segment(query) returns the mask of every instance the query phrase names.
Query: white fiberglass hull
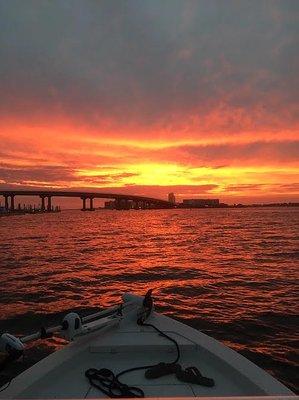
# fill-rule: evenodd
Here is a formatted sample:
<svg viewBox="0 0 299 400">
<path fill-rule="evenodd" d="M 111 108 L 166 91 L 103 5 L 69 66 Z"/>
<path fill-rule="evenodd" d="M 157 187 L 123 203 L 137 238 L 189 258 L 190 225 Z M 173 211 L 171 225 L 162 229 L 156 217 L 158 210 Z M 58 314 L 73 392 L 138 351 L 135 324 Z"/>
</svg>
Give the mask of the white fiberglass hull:
<svg viewBox="0 0 299 400">
<path fill-rule="evenodd" d="M 103 328 L 99 331 L 77 338 L 60 351 L 52 354 L 15 378 L 7 389 L 0 393 L 0 398 L 41 398 L 45 399 L 54 398 L 97 398 L 106 397 L 102 392 L 91 386 L 84 372 L 90 368 L 107 368 L 116 373 L 132 367 L 162 362 L 172 362 L 176 354 L 175 346 L 167 339 L 159 335 L 150 327 L 136 325 L 136 311 L 115 325 Z M 242 356 L 210 337 L 194 329 L 167 317 L 154 312 L 147 321 L 166 333 L 178 342 L 181 354 L 180 363 L 184 369 L 189 366 L 196 366 L 204 376 L 212 378 L 215 382 L 214 388 L 179 381 L 174 374 L 154 379 L 146 379 L 142 370 L 129 373 L 120 378 L 122 382 L 142 389 L 146 397 L 196 397 L 263 396 L 287 396 L 294 395 L 291 391 L 267 373 Z"/>
</svg>

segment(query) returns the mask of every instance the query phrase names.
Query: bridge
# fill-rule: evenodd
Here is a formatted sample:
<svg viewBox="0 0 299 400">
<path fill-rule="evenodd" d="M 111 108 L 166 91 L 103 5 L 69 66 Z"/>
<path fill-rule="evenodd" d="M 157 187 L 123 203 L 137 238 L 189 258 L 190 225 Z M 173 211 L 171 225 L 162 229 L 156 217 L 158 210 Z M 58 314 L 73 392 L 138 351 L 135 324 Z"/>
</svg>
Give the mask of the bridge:
<svg viewBox="0 0 299 400">
<path fill-rule="evenodd" d="M 52 209 L 52 197 L 65 197 L 80 198 L 82 201 L 82 211 L 94 211 L 93 203 L 94 199 L 98 198 L 107 199 L 114 199 L 116 209 L 136 208 L 140 209 L 161 208 L 172 208 L 173 204 L 165 200 L 142 196 L 122 194 L 99 192 L 66 191 L 64 190 L 55 191 L 51 190 L 0 190 L 0 195 L 4 197 L 4 206 L 7 211 L 13 212 L 15 209 L 15 196 L 38 196 L 41 200 L 41 210 L 49 213 Z M 129 206 L 131 202 L 132 207 Z M 89 206 L 87 203 L 89 200 Z"/>
</svg>

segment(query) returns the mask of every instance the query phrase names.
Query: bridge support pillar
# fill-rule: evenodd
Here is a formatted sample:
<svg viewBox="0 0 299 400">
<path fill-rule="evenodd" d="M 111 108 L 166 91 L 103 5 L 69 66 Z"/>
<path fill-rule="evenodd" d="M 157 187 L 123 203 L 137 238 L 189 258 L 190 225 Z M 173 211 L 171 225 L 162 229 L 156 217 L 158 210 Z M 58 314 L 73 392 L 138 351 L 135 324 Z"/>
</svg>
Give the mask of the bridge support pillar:
<svg viewBox="0 0 299 400">
<path fill-rule="evenodd" d="M 90 206 L 89 210 L 92 211 L 94 211 L 93 204 L 93 199 L 94 198 L 90 197 Z"/>
<path fill-rule="evenodd" d="M 125 209 L 128 210 L 132 208 L 132 204 L 129 200 L 125 200 Z"/>
<path fill-rule="evenodd" d="M 117 210 L 121 209 L 120 208 L 120 201 L 117 197 L 114 202 L 115 208 Z"/>
<path fill-rule="evenodd" d="M 40 196 L 41 200 L 41 211 L 45 211 L 45 196 Z"/>
<path fill-rule="evenodd" d="M 83 202 L 82 209 L 80 210 L 85 211 L 86 211 L 86 198 L 85 197 L 81 197 L 81 198 Z"/>
<path fill-rule="evenodd" d="M 5 210 L 8 211 L 9 210 L 9 206 L 8 197 L 10 196 L 6 195 L 4 196 L 5 202 Z"/>
<path fill-rule="evenodd" d="M 52 209 L 51 196 L 48 196 L 47 211 L 50 212 L 52 211 Z"/>
<path fill-rule="evenodd" d="M 9 196 L 11 197 L 11 199 L 10 210 L 13 211 L 15 210 L 14 203 L 14 195 Z"/>
</svg>

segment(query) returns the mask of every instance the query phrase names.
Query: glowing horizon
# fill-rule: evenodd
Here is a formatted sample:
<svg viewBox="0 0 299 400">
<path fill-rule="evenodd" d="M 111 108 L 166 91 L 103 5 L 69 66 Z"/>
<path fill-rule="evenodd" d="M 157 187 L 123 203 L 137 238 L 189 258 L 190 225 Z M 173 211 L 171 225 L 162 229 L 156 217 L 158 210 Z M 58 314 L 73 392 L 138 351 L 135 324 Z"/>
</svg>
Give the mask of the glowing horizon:
<svg viewBox="0 0 299 400">
<path fill-rule="evenodd" d="M 298 96 L 296 89 L 298 60 L 294 27 L 295 2 L 252 2 L 249 7 L 246 2 L 221 4 L 208 1 L 146 1 L 141 4 L 131 0 L 122 4 L 112 1 L 99 4 L 90 1 L 72 4 L 66 0 L 63 6 L 57 2 L 38 5 L 30 0 L 23 5 L 13 0 L 0 5 L 1 43 L 1 80 L 3 100 L 0 105 L 0 188 L 72 188 L 109 189 L 163 198 L 172 190 L 179 199 L 193 197 L 218 197 L 222 202 L 294 201 L 299 199 L 299 128 L 297 112 Z M 72 22 L 67 23 L 71 10 Z"/>
</svg>

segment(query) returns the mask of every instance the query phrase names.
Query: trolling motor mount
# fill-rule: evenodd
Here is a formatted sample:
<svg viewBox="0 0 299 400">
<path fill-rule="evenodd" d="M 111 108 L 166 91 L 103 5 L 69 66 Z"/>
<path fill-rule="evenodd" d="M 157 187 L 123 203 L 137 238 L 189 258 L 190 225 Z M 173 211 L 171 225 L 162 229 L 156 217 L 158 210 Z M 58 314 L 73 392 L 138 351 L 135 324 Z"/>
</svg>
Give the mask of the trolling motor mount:
<svg viewBox="0 0 299 400">
<path fill-rule="evenodd" d="M 63 336 L 66 340 L 71 341 L 73 340 L 75 336 L 79 335 L 82 331 L 82 322 L 80 316 L 76 313 L 73 312 L 69 313 L 63 318 L 61 331 Z"/>
<path fill-rule="evenodd" d="M 146 320 L 147 319 L 148 319 L 152 312 L 154 307 L 154 305 L 152 297 L 152 289 L 149 289 L 144 297 L 141 309 L 139 311 L 137 314 L 137 324 L 139 325 L 143 325 Z"/>
</svg>

